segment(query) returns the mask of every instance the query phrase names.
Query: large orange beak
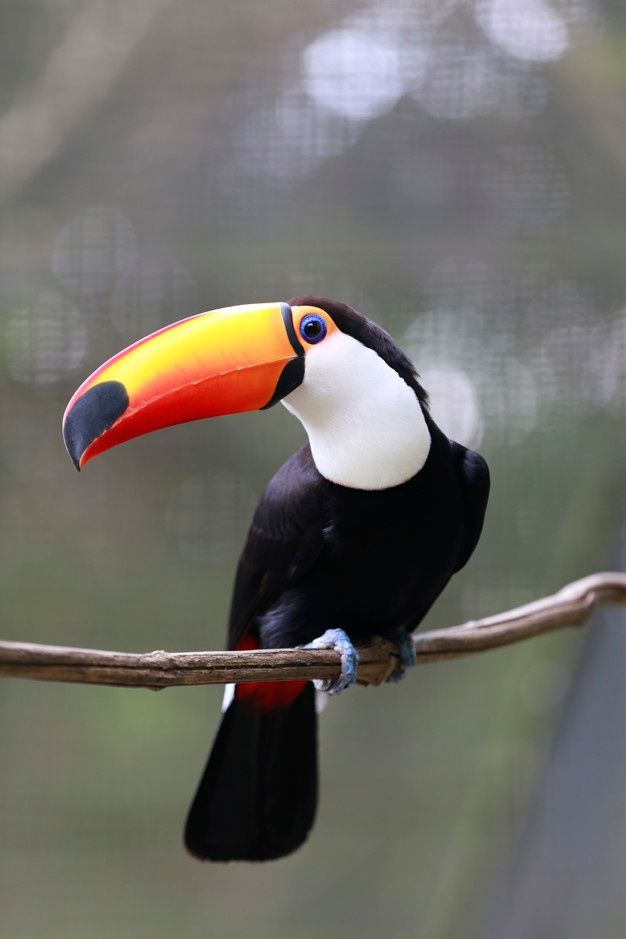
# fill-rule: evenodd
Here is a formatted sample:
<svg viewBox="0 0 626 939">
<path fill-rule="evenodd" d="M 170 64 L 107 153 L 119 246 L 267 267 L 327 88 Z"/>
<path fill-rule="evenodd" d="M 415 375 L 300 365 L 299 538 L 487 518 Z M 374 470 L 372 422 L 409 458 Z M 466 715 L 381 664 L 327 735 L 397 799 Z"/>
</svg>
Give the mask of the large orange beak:
<svg viewBox="0 0 626 939">
<path fill-rule="evenodd" d="M 300 384 L 304 374 L 304 352 L 294 330 L 291 307 L 284 302 L 225 308 L 193 316 L 158 331 L 135 343 L 103 364 L 80 386 L 71 399 L 64 414 L 63 433 L 67 450 L 79 470 L 94 456 L 129 439 L 177 423 L 270 407 Z"/>
</svg>

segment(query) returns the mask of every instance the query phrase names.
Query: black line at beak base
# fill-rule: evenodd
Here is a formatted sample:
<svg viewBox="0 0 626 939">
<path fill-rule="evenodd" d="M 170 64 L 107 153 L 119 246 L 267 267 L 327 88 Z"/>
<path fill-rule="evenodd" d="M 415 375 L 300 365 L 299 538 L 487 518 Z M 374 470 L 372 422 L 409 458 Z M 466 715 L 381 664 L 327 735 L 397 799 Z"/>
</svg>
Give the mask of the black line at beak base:
<svg viewBox="0 0 626 939">
<path fill-rule="evenodd" d="M 304 355 L 299 355 L 287 362 L 280 376 L 273 394 L 270 400 L 259 410 L 264 410 L 269 409 L 294 390 L 302 383 L 304 376 Z"/>
<path fill-rule="evenodd" d="M 296 355 L 304 355 L 304 349 L 296 334 L 293 321 L 293 315 L 291 306 L 285 302 L 281 302 L 280 305 L 281 313 L 288 338 Z"/>
<path fill-rule="evenodd" d="M 68 452 L 76 468 L 80 471 L 80 459 L 85 451 L 93 441 L 111 427 L 120 416 L 127 410 L 129 402 L 127 390 L 120 381 L 106 381 L 92 387 L 78 399 L 67 416 L 63 428 L 63 437 Z"/>
</svg>

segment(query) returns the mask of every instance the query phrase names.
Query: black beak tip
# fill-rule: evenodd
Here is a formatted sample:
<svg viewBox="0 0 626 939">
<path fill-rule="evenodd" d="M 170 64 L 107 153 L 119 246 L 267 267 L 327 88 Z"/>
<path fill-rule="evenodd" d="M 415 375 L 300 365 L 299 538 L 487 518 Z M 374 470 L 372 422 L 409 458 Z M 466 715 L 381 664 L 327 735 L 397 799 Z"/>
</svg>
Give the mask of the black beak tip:
<svg viewBox="0 0 626 939">
<path fill-rule="evenodd" d="M 63 425 L 63 436 L 66 448 L 76 468 L 80 472 L 80 460 L 90 444 L 112 426 L 128 408 L 129 400 L 127 391 L 122 383 L 115 381 L 106 381 L 94 386 L 78 399 L 67 415 Z"/>
<path fill-rule="evenodd" d="M 81 435 L 77 431 L 76 421 L 74 418 L 74 408 L 67 416 L 63 425 L 63 437 L 66 449 L 76 469 L 80 472 L 80 460 L 83 450 L 81 447 L 80 439 Z"/>
</svg>

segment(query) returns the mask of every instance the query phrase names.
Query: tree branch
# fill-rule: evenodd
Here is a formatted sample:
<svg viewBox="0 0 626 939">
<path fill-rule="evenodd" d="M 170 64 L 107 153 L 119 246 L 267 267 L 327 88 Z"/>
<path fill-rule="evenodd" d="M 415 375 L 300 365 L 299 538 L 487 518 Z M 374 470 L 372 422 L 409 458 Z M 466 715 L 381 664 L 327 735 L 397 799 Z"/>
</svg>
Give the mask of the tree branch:
<svg viewBox="0 0 626 939">
<path fill-rule="evenodd" d="M 139 654 L 12 642 L 0 642 L 0 677 L 16 677 L 42 680 L 148 688 L 156 690 L 169 686 L 255 681 L 334 678 L 339 674 L 340 658 L 335 651 L 294 649 L 217 652 L 155 652 Z M 444 629 L 437 629 L 413 636 L 418 665 L 480 652 L 514 643 L 564 627 L 583 624 L 597 605 L 605 603 L 626 603 L 626 573 L 606 572 L 591 575 L 568 585 L 555 594 L 503 613 Z M 366 684 L 379 684 L 387 678 L 398 664 L 398 649 L 392 642 L 377 638 L 360 649 L 359 682 Z"/>
</svg>

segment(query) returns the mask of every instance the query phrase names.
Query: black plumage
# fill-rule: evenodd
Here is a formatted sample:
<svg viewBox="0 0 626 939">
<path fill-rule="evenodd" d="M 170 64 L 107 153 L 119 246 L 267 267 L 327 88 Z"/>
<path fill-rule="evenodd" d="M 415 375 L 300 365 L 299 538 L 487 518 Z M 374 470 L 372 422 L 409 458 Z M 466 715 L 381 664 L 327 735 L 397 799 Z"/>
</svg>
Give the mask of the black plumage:
<svg viewBox="0 0 626 939">
<path fill-rule="evenodd" d="M 427 397 L 408 358 L 384 331 L 345 305 L 305 296 L 292 300 L 291 305 L 314 305 L 327 311 L 340 329 L 376 351 L 415 391 L 430 432 L 431 444 L 425 464 L 410 480 L 388 489 L 369 491 L 348 488 L 328 481 L 318 472 L 307 444 L 283 465 L 266 489 L 256 511 L 237 571 L 229 625 L 228 648 L 255 642 L 265 647 L 289 647 L 309 642 L 329 628 L 342 628 L 355 643 L 402 628 L 415 630 L 452 575 L 466 564 L 481 534 L 489 487 L 489 469 L 480 455 L 446 438 L 428 413 Z M 240 686 L 236 699 L 226 713 L 190 813 L 186 831 L 186 844 L 195 855 L 212 859 L 269 859 L 291 852 L 305 839 L 314 817 L 316 792 L 315 714 L 310 686 L 285 683 L 281 688 Z"/>
<path fill-rule="evenodd" d="M 295 850 L 305 838 L 314 820 L 317 797 L 317 727 L 313 686 L 309 683 L 290 705 L 270 712 L 254 710 L 244 702 L 233 701 L 224 716 L 187 820 L 185 838 L 187 849 L 198 858 L 225 861 L 237 859 L 254 860 L 276 859 Z"/>
</svg>

